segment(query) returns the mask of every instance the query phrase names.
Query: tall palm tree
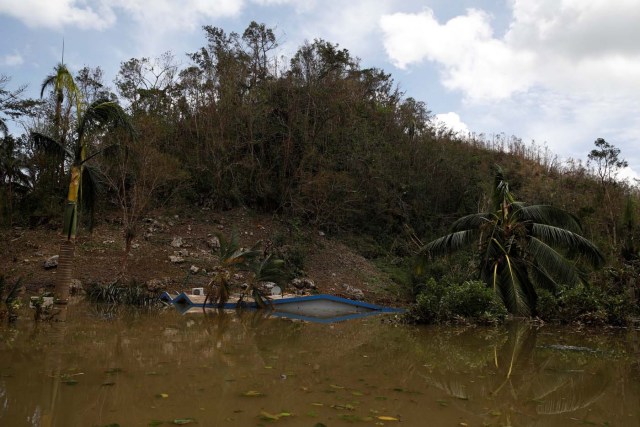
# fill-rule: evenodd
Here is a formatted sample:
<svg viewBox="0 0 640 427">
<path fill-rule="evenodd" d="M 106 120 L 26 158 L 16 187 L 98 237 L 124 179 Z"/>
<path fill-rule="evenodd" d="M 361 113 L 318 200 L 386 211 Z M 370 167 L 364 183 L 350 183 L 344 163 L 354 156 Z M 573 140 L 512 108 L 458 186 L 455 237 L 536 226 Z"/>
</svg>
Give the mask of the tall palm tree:
<svg viewBox="0 0 640 427">
<path fill-rule="evenodd" d="M 49 88 L 53 89 L 55 99 L 54 122 L 54 132 L 56 139 L 62 142 L 66 142 L 66 133 L 68 129 L 62 121 L 62 112 L 65 96 L 76 106 L 76 113 L 79 117 L 81 110 L 82 102 L 80 90 L 76 84 L 72 75 L 64 63 L 59 63 L 54 69 L 54 73 L 46 77 L 41 86 L 41 92 L 40 97 L 42 98 L 46 90 Z"/>
<path fill-rule="evenodd" d="M 52 89 L 54 98 L 54 112 L 52 137 L 59 143 L 60 147 L 66 147 L 71 125 L 71 110 L 74 105 L 76 112 L 76 118 L 81 116 L 82 100 L 81 93 L 71 73 L 62 61 L 54 67 L 54 72 L 46 77 L 42 83 L 40 97 L 42 98 L 47 89 Z M 65 159 L 64 150 L 51 150 L 52 146 L 49 146 L 49 155 L 52 162 L 56 166 L 52 168 L 51 177 L 54 179 L 55 187 L 61 186 L 64 178 L 65 170 Z M 65 107 L 65 98 L 69 101 Z"/>
<path fill-rule="evenodd" d="M 597 268 L 604 263 L 604 257 L 595 245 L 581 235 L 581 227 L 577 218 L 564 210 L 548 205 L 529 205 L 515 200 L 501 169 L 497 167 L 495 175 L 491 211 L 467 215 L 454 222 L 450 233 L 427 244 L 420 250 L 419 257 L 422 265 L 431 257 L 440 256 L 475 244 L 479 253 L 479 274 L 481 279 L 497 293 L 512 314 L 527 316 L 535 313 L 537 295 L 536 290 L 538 286 L 554 291 L 559 283 L 572 285 L 585 281 L 585 276 L 578 266 L 581 260 Z"/>
<path fill-rule="evenodd" d="M 90 197 L 95 183 L 95 171 L 85 166 L 86 163 L 100 152 L 89 155 L 90 143 L 90 136 L 102 135 L 106 132 L 118 127 L 133 133 L 133 129 L 124 110 L 117 102 L 109 99 L 104 98 L 94 101 L 77 117 L 77 126 L 73 134 L 71 144 L 66 144 L 52 137 L 38 133 L 32 133 L 34 139 L 44 145 L 57 146 L 64 151 L 71 162 L 70 171 L 70 180 L 64 213 L 63 226 L 64 239 L 61 245 L 55 292 L 56 300 L 63 303 L 68 300 L 74 255 L 75 241 L 77 230 L 78 206 L 78 198 L 82 188 L 82 194 L 84 198 Z"/>
</svg>

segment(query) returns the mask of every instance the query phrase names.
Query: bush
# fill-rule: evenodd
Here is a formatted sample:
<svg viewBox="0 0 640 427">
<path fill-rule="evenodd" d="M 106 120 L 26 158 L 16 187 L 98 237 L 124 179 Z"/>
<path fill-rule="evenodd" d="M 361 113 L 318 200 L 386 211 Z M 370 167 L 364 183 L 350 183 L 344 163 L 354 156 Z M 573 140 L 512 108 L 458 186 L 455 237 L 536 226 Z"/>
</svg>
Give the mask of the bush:
<svg viewBox="0 0 640 427">
<path fill-rule="evenodd" d="M 445 292 L 445 287 L 434 279 L 431 278 L 421 287 L 422 291 L 416 296 L 416 302 L 409 310 L 407 314 L 409 320 L 414 323 L 438 323 L 440 316 L 440 302 Z"/>
<path fill-rule="evenodd" d="M 556 296 L 548 290 L 544 289 L 539 289 L 537 292 L 538 297 L 537 302 L 536 313 L 538 317 L 547 321 L 558 320 L 559 313 L 559 309 L 558 300 Z"/>
<path fill-rule="evenodd" d="M 547 291 L 538 291 L 538 316 L 546 321 L 556 321 L 562 323 L 580 323 L 590 325 L 614 325 L 619 326 L 627 324 L 630 318 L 637 314 L 633 302 L 624 291 L 616 291 L 612 289 L 605 290 L 597 286 L 586 286 L 582 285 L 573 287 L 562 286 L 556 296 Z"/>
<path fill-rule="evenodd" d="M 460 284 L 447 284 L 443 282 L 437 282 L 432 277 L 424 286 L 422 292 L 416 297 L 416 303 L 409 311 L 407 316 L 410 321 L 418 323 L 467 322 L 483 324 L 489 324 L 496 323 L 505 319 L 507 315 L 507 311 L 492 291 L 482 281 L 466 281 Z"/>
</svg>

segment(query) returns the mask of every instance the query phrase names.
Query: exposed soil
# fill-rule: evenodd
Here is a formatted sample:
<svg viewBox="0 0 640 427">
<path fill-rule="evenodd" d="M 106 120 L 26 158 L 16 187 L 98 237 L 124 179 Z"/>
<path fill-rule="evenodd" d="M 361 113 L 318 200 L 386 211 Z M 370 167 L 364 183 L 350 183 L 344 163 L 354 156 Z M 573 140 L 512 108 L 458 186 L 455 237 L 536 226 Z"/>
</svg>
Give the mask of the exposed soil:
<svg viewBox="0 0 640 427">
<path fill-rule="evenodd" d="M 270 215 L 254 213 L 244 209 L 236 209 L 231 211 L 217 212 L 203 210 L 185 215 L 164 212 L 151 215 L 142 222 L 127 261 L 126 278 L 143 284 L 153 279 L 161 279 L 169 290 L 176 291 L 208 284 L 213 266 L 217 265 L 217 258 L 210 242 L 217 232 L 230 237 L 233 230 L 237 230 L 242 245 L 252 246 L 260 240 L 267 251 L 277 250 L 285 252 L 293 248 L 304 255 L 303 267 L 298 275 L 315 281 L 317 292 L 350 297 L 353 289 L 362 290 L 365 301 L 395 305 L 402 304 L 395 285 L 388 276 L 369 261 L 335 239 L 324 235 L 321 231 L 291 226 Z M 33 292 L 43 289 L 52 289 L 57 268 L 44 269 L 44 261 L 58 252 L 61 239 L 60 231 L 43 228 L 30 229 L 14 227 L 0 230 L 0 275 L 4 275 L 9 283 L 21 277 L 28 291 Z M 122 230 L 115 216 L 101 220 L 91 233 L 80 229 L 76 243 L 74 276 L 85 285 L 92 283 L 108 283 L 121 275 L 124 256 Z M 174 263 L 168 258 L 173 255 L 181 255 L 183 262 Z M 171 245 L 177 236 L 183 240 L 179 248 Z M 193 265 L 200 270 L 196 273 L 189 272 Z"/>
</svg>

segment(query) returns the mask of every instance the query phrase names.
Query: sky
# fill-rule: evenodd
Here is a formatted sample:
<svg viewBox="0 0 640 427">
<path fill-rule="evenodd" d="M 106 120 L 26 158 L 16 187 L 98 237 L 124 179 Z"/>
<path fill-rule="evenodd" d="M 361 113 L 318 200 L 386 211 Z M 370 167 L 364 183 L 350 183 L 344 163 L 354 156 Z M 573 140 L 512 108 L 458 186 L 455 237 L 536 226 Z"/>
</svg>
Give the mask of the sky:
<svg viewBox="0 0 640 427">
<path fill-rule="evenodd" d="M 106 82 L 112 83 L 121 63 L 131 58 L 156 57 L 170 50 L 180 65 L 190 64 L 186 54 L 206 45 L 202 25 L 210 25 L 241 34 L 252 20 L 274 29 L 279 43 L 279 54 L 288 59 L 305 40 L 324 39 L 346 49 L 366 67 L 379 67 L 391 75 L 405 95 L 424 102 L 436 117 L 457 132 L 513 135 L 549 148 L 562 159 L 585 159 L 597 138 L 603 138 L 617 147 L 630 166 L 620 176 L 640 178 L 640 0 L 205 0 L 0 0 L 0 73 L 12 77 L 9 90 L 28 83 L 28 95 L 37 97 L 41 82 L 61 59 L 63 38 L 65 46 L 64 61 L 73 72 L 85 66 L 103 68 Z"/>
</svg>

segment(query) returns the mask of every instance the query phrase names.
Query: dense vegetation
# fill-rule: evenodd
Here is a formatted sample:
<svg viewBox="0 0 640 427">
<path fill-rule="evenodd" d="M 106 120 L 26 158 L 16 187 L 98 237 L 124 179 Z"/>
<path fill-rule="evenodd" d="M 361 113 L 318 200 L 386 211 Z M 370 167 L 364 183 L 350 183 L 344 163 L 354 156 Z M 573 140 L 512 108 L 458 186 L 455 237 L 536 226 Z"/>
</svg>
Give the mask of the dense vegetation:
<svg viewBox="0 0 640 427">
<path fill-rule="evenodd" d="M 277 41 L 272 30 L 254 22 L 241 35 L 210 26 L 204 27 L 205 46 L 188 55 L 189 63 L 181 68 L 169 52 L 159 58 L 133 58 L 122 63 L 112 90 L 103 79 L 100 68 L 85 67 L 73 76 L 73 87 L 67 80 L 55 85 L 55 74 L 45 79 L 41 100 L 21 99 L 22 89 L 10 90 L 8 76 L 0 78 L 0 221 L 4 225 L 59 226 L 73 164 L 59 148 L 72 149 L 72 144 L 83 153 L 74 155 L 97 178 L 82 180 L 81 194 L 86 200 L 93 189 L 84 187 L 92 181 L 100 186 L 99 211 L 120 212 L 127 249 L 137 233 L 137 225 L 147 209 L 169 203 L 190 210 L 193 206 L 226 209 L 238 206 L 274 213 L 339 236 L 396 278 L 408 296 L 418 297 L 430 280 L 475 288 L 478 260 L 471 251 L 428 264 L 420 276 L 411 271 L 413 257 L 423 243 L 445 234 L 456 218 L 492 209 L 492 165 L 500 164 L 509 178 L 511 191 L 529 204 L 546 204 L 573 214 L 585 237 L 595 244 L 606 257 L 607 267 L 585 278 L 588 302 L 578 303 L 569 294 L 579 288 L 561 286 L 538 299 L 538 313 L 559 319 L 568 303 L 585 305 L 585 313 L 607 308 L 595 295 L 619 296 L 626 308 L 613 304 L 610 310 L 627 310 L 616 318 L 630 316 L 638 307 L 637 187 L 616 180 L 616 172 L 625 165 L 618 148 L 599 137 L 590 153 L 592 141 L 585 141 L 586 166 L 579 161 L 560 162 L 546 147 L 501 134 L 459 136 L 436 125 L 426 104 L 400 92 L 390 75 L 377 68 L 364 68 L 347 50 L 321 39 L 302 45 L 287 63 L 276 55 Z M 105 128 L 82 128 L 80 119 L 87 106 L 116 101 L 123 105 L 136 134 Z M 21 136 L 7 134 L 6 122 L 19 116 L 29 131 Z M 89 227 L 94 216 L 84 207 L 79 220 Z M 37 136 L 50 135 L 59 145 Z"/>
</svg>

